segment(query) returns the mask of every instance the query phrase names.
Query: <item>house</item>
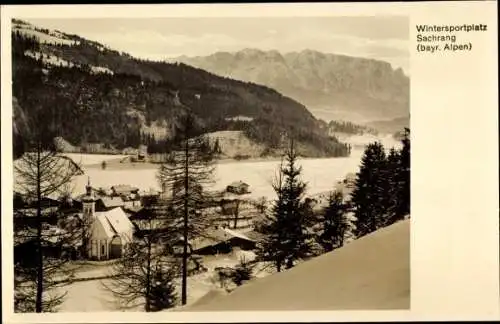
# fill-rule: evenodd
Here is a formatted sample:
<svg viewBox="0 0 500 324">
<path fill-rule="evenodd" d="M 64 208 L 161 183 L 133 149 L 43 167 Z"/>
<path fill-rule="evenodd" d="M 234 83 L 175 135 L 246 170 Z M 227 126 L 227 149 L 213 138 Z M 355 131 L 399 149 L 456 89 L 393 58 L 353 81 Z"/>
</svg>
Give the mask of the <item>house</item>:
<svg viewBox="0 0 500 324">
<path fill-rule="evenodd" d="M 14 210 L 13 216 L 14 228 L 36 228 L 38 223 L 37 214 L 37 208 L 20 208 Z M 57 224 L 59 209 L 58 207 L 46 207 L 41 209 L 41 215 L 43 222 L 49 224 L 53 225 Z"/>
<path fill-rule="evenodd" d="M 122 196 L 122 199 L 124 203 L 124 208 L 130 208 L 132 209 L 137 207 L 141 207 L 142 205 L 141 199 L 139 194 L 137 193 L 130 193 L 132 194 Z"/>
<path fill-rule="evenodd" d="M 202 237 L 198 237 L 189 241 L 190 250 L 192 254 L 202 255 L 225 254 L 229 253 L 236 247 L 246 250 L 250 250 L 255 248 L 255 241 L 243 234 L 226 228 L 215 228 Z"/>
<path fill-rule="evenodd" d="M 45 223 L 42 227 L 41 243 L 42 243 L 43 256 L 54 258 L 76 259 L 79 247 L 78 235 L 66 235 L 69 233 L 60 227 Z M 14 232 L 14 263 L 25 266 L 30 267 L 36 266 L 36 261 L 38 245 L 37 238 L 37 230 L 33 228 L 26 228 L 26 229 Z"/>
<path fill-rule="evenodd" d="M 224 225 L 233 228 L 247 228 L 252 226 L 257 213 L 255 213 L 255 209 L 251 201 L 247 199 L 240 194 L 236 194 L 228 192 L 223 192 L 221 196 L 217 196 L 214 200 L 216 203 L 215 208 L 216 206 L 215 212 L 217 215 L 214 219 L 218 225 L 222 226 Z"/>
<path fill-rule="evenodd" d="M 140 191 L 137 195 L 141 198 L 140 199 L 141 206 L 145 206 L 150 205 L 155 203 L 159 200 L 160 196 L 160 192 L 151 188 L 148 191 L 144 190 Z"/>
<path fill-rule="evenodd" d="M 90 259 L 101 260 L 107 260 L 121 257 L 133 239 L 134 226 L 129 219 L 121 207 L 117 207 L 104 211 L 95 211 L 96 201 L 89 184 L 87 187 L 87 194 L 82 201 L 83 205 L 83 224 L 86 228 L 88 235 L 86 246 L 87 254 Z"/>
<path fill-rule="evenodd" d="M 83 145 L 82 146 L 82 152 L 91 153 L 101 153 L 104 149 L 104 145 L 101 143 L 87 143 Z"/>
<path fill-rule="evenodd" d="M 114 196 L 127 196 L 131 194 L 137 194 L 139 191 L 139 189 L 131 186 L 129 185 L 125 185 L 121 185 L 112 186 L 111 189 L 111 195 Z"/>
<path fill-rule="evenodd" d="M 123 154 L 121 155 L 138 155 L 139 150 L 131 147 L 127 147 L 123 149 L 121 153 Z"/>
<path fill-rule="evenodd" d="M 226 187 L 226 191 L 230 193 L 239 194 L 239 195 L 249 193 L 249 185 L 241 181 L 237 181 L 232 183 Z"/>
<path fill-rule="evenodd" d="M 138 150 L 137 153 L 137 161 L 141 161 L 142 162 L 146 161 L 148 153 L 147 152 L 148 147 L 145 145 L 140 145 Z"/>
<path fill-rule="evenodd" d="M 113 209 L 117 207 L 124 207 L 125 205 L 124 201 L 123 200 L 120 196 L 116 196 L 112 197 L 102 197 L 96 200 L 96 204 L 95 209 L 97 211 L 105 211 Z"/>
</svg>

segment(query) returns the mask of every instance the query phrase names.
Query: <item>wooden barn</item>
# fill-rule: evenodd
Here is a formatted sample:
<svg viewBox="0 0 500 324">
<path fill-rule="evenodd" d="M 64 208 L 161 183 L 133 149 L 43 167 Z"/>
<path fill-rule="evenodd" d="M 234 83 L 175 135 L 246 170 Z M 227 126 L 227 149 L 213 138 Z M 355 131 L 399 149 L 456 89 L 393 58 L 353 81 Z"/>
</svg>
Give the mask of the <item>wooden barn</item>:
<svg viewBox="0 0 500 324">
<path fill-rule="evenodd" d="M 206 234 L 206 236 L 194 239 L 189 242 L 192 254 L 202 255 L 229 254 L 233 249 L 237 247 L 243 250 L 251 250 L 255 248 L 255 241 L 243 234 L 226 228 L 217 228 Z"/>
</svg>

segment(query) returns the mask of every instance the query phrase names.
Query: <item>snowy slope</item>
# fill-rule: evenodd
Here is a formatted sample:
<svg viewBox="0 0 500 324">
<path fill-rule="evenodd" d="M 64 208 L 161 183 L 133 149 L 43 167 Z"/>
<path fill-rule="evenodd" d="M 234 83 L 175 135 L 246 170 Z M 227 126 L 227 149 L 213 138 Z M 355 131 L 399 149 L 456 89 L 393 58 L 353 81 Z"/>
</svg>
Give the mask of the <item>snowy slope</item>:
<svg viewBox="0 0 500 324">
<path fill-rule="evenodd" d="M 207 137 L 212 141 L 218 138 L 222 152 L 225 157 L 232 158 L 236 156 L 243 156 L 247 155 L 251 157 L 259 157 L 264 150 L 265 149 L 264 145 L 258 144 L 252 141 L 241 131 L 218 131 L 220 132 L 206 133 Z"/>
<path fill-rule="evenodd" d="M 12 28 L 14 32 L 18 31 L 22 34 L 29 36 L 33 36 L 37 38 L 42 43 L 54 44 L 73 45 L 77 45 L 78 42 L 67 38 L 65 35 L 59 32 L 55 31 L 47 33 L 38 30 L 33 26 L 29 24 L 25 23 L 22 24 L 18 23 L 14 23 Z"/>
<path fill-rule="evenodd" d="M 18 32 L 26 36 L 35 37 L 41 44 L 50 44 L 54 45 L 56 44 L 74 46 L 79 44 L 79 42 L 72 39 L 66 35 L 58 31 L 51 31 L 38 28 L 28 23 L 15 22 L 12 26 L 14 32 Z M 47 65 L 54 65 L 68 67 L 73 67 L 74 64 L 54 55 L 44 55 L 40 52 L 26 51 L 25 54 L 36 59 L 42 59 L 43 63 Z M 90 66 L 91 72 L 95 74 L 98 73 L 104 73 L 113 74 L 113 71 L 105 67 L 97 66 Z"/>
<path fill-rule="evenodd" d="M 179 309 L 183 311 L 246 311 L 257 310 L 261 311 L 300 310 L 363 310 L 386 309 L 408 309 L 410 305 L 410 239 L 409 235 L 410 225 L 409 220 L 405 220 L 354 241 L 344 247 L 301 264 L 290 270 L 262 278 L 241 287 L 226 296 L 214 295 L 213 299 L 204 298 L 203 303 Z"/>
</svg>

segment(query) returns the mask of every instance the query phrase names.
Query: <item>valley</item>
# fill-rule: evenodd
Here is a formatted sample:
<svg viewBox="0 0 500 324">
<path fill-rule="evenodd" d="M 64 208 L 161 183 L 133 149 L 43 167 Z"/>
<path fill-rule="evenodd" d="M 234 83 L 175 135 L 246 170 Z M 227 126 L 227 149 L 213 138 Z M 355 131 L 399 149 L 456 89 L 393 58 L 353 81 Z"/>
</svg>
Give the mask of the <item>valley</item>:
<svg viewBox="0 0 500 324">
<path fill-rule="evenodd" d="M 309 49 L 295 52 L 246 48 L 232 52 L 218 52 L 205 56 L 183 55 L 169 60 L 138 57 L 85 36 L 45 28 L 16 18 L 12 22 L 12 128 L 14 156 L 14 201 L 15 309 L 21 312 L 68 312 L 181 310 L 220 293 L 225 294 L 251 286 L 263 277 L 280 278 L 279 272 L 294 273 L 292 267 L 313 264 L 338 249 L 341 256 L 345 245 L 409 217 L 409 125 L 409 79 L 405 72 L 382 60 L 327 53 Z M 396 248 L 402 251 L 396 265 L 403 284 L 388 282 L 406 290 L 408 248 L 399 239 Z M 371 244 L 368 238 L 348 259 L 369 260 L 361 251 Z M 335 269 L 349 266 L 349 262 L 340 260 Z M 363 286 L 366 277 L 355 279 Z M 103 286 L 114 283 L 114 290 Z"/>
</svg>

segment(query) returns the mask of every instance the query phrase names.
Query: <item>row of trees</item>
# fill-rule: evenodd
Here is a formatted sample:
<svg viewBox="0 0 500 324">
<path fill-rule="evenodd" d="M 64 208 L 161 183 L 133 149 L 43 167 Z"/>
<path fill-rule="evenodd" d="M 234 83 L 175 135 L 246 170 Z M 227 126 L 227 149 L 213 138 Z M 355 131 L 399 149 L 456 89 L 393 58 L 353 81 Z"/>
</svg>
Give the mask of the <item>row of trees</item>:
<svg viewBox="0 0 500 324">
<path fill-rule="evenodd" d="M 328 124 L 329 131 L 334 132 L 344 133 L 351 134 L 357 134 L 361 135 L 366 133 L 371 134 L 377 135 L 377 131 L 376 130 L 363 125 L 354 124 L 354 123 L 347 121 L 330 121 Z"/>
<path fill-rule="evenodd" d="M 159 139 L 155 138 L 154 134 L 142 134 L 142 139 L 141 143 L 147 146 L 147 154 L 164 153 L 169 153 L 176 148 L 178 138 L 173 138 L 165 139 L 167 138 Z M 204 140 L 198 144 L 200 144 L 199 150 L 204 151 L 209 151 L 215 155 L 219 155 L 222 154 L 222 150 L 219 139 L 217 137 L 213 142 L 206 140 L 204 137 Z"/>
<path fill-rule="evenodd" d="M 300 180 L 301 168 L 296 164 L 297 155 L 292 142 L 286 153 L 286 161 L 280 165 L 273 187 L 277 196 L 269 214 L 257 230 L 264 234 L 265 238 L 258 247 L 258 260 L 273 263 L 278 272 L 293 267 L 297 261 L 341 247 L 348 231 L 352 231 L 357 238 L 401 220 L 410 213 L 410 150 L 409 129 L 405 129 L 401 150 L 391 149 L 387 157 L 381 143 L 377 142 L 368 145 L 365 150 L 359 171 L 357 174 L 351 198 L 346 201 L 341 192 L 331 191 L 327 206 L 317 214 L 312 209 L 310 199 L 304 199 L 306 184 Z M 352 221 L 349 214 L 354 216 Z"/>
<path fill-rule="evenodd" d="M 377 142 L 368 145 L 361 160 L 361 165 L 356 179 L 355 188 L 352 194 L 351 206 L 355 213 L 357 224 L 356 232 L 357 236 L 362 236 L 402 219 L 410 213 L 410 148 L 409 129 L 405 129 L 402 141 L 402 147 L 399 151 L 393 148 L 386 154 L 383 145 Z"/>
</svg>

